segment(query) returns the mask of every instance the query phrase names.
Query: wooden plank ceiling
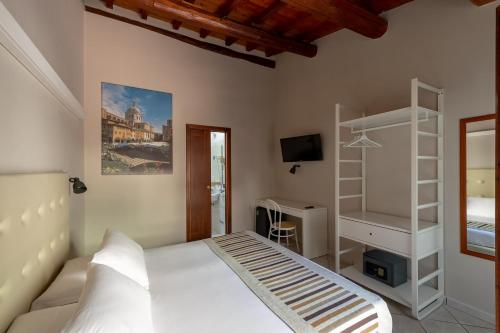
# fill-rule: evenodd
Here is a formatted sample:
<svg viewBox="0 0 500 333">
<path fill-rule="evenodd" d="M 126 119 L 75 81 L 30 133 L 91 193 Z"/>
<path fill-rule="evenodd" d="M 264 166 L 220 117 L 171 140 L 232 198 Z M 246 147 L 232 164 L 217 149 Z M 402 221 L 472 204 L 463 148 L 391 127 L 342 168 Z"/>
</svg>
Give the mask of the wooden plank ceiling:
<svg viewBox="0 0 500 333">
<path fill-rule="evenodd" d="M 307 57 L 314 57 L 317 53 L 317 46 L 311 43 L 320 38 L 345 28 L 369 38 L 379 38 L 387 31 L 388 22 L 378 14 L 397 7 L 413 0 L 183 0 L 102 0 L 109 9 L 118 6 L 137 12 L 143 20 L 152 17 L 169 22 L 176 31 L 182 27 L 198 32 L 200 39 L 210 36 L 223 40 L 226 46 L 237 44 L 243 45 L 247 52 L 259 50 L 269 57 L 282 52 L 290 52 Z"/>
<path fill-rule="evenodd" d="M 495 0 L 471 0 L 473 3 L 479 6 L 480 6 L 497 1 Z"/>
</svg>

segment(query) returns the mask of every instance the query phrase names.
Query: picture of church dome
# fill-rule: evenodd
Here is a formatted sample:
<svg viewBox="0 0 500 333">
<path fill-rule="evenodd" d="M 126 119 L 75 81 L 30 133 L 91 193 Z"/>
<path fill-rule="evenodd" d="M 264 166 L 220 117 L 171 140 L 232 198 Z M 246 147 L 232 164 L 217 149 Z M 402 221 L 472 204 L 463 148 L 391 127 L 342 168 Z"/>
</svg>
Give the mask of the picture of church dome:
<svg viewBox="0 0 500 333">
<path fill-rule="evenodd" d="M 103 82 L 101 86 L 101 171 L 103 175 L 148 174 L 172 174 L 172 94 Z"/>
<path fill-rule="evenodd" d="M 137 102 L 134 102 L 132 106 L 129 107 L 125 114 L 125 119 L 130 122 L 132 126 L 137 123 L 142 123 L 143 121 L 143 113 L 140 108 L 137 104 Z"/>
</svg>

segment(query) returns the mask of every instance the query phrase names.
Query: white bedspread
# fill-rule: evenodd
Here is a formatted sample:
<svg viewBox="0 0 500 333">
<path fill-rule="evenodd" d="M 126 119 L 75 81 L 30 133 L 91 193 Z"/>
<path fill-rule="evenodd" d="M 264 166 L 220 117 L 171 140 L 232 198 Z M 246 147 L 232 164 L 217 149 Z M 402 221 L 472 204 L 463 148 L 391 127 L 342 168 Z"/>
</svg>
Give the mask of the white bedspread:
<svg viewBox="0 0 500 333">
<path fill-rule="evenodd" d="M 154 326 L 157 333 L 190 333 L 194 332 L 235 333 L 271 333 L 292 332 L 290 328 L 265 305 L 215 253 L 202 241 L 145 250 L 146 261 L 150 282 Z M 325 273 L 334 275 L 340 285 L 346 286 L 374 304 L 377 310 L 380 320 L 380 332 L 392 332 L 392 319 L 385 303 L 382 299 L 336 274 L 320 267 L 304 258 L 294 254 L 296 258 L 303 260 L 316 270 L 321 270 Z"/>
<path fill-rule="evenodd" d="M 495 226 L 495 198 L 467 197 L 467 221 L 487 224 Z M 481 228 L 467 226 L 467 242 L 471 244 L 494 249 L 495 247 L 495 231 L 485 230 Z"/>
</svg>

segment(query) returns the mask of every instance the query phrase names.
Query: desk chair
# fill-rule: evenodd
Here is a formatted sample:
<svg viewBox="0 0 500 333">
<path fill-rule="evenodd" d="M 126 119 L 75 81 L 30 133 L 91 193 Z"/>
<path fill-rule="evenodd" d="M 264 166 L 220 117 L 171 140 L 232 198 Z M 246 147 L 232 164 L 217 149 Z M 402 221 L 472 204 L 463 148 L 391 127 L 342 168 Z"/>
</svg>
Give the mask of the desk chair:
<svg viewBox="0 0 500 333">
<path fill-rule="evenodd" d="M 282 221 L 282 212 L 280 206 L 274 201 L 270 199 L 266 199 L 266 208 L 269 220 L 270 226 L 268 235 L 268 239 L 270 239 L 271 235 L 278 238 L 278 244 L 280 244 L 280 238 L 286 238 L 287 246 L 289 245 L 289 238 L 294 237 L 295 239 L 297 251 L 300 253 L 300 249 L 298 243 L 297 235 L 296 226 L 294 222 L 286 221 Z M 284 231 L 284 234 L 281 232 Z"/>
</svg>

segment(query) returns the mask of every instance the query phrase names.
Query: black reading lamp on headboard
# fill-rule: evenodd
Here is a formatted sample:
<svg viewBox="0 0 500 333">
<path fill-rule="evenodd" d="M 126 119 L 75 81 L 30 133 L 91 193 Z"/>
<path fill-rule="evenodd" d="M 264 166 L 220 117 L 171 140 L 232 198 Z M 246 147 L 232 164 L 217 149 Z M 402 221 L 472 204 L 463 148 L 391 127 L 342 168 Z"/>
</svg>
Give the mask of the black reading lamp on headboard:
<svg viewBox="0 0 500 333">
<path fill-rule="evenodd" d="M 86 192 L 87 191 L 87 187 L 86 186 L 79 178 L 75 177 L 69 179 L 69 182 L 73 183 L 73 192 L 76 194 L 81 194 Z"/>
</svg>

